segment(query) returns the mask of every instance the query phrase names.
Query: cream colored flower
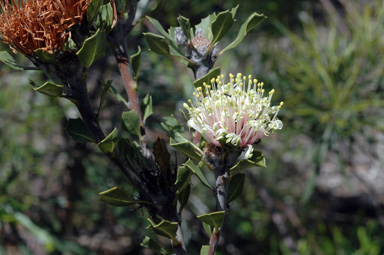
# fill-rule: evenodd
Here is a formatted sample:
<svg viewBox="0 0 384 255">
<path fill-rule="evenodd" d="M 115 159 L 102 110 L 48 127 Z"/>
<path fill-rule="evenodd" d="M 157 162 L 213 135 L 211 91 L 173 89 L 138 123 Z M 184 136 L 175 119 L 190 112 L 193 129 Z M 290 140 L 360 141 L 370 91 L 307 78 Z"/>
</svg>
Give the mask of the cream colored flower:
<svg viewBox="0 0 384 255">
<path fill-rule="evenodd" d="M 188 104 L 183 105 L 189 111 L 190 118 L 187 124 L 201 134 L 209 142 L 219 147 L 227 146 L 243 148 L 250 147 L 261 138 L 276 130 L 282 129 L 283 124 L 277 117 L 278 112 L 283 104 L 282 101 L 279 106 L 271 106 L 271 101 L 274 90 L 270 91 L 268 96 L 264 97 L 263 83 L 257 82 L 257 79 L 252 80 L 251 76 L 246 77 L 239 74 L 235 77 L 231 73 L 229 83 L 225 83 L 223 75 L 211 80 L 210 84 L 204 84 L 204 88 L 200 87 L 194 94 L 197 99 L 197 103 L 192 103 L 191 99 Z"/>
</svg>

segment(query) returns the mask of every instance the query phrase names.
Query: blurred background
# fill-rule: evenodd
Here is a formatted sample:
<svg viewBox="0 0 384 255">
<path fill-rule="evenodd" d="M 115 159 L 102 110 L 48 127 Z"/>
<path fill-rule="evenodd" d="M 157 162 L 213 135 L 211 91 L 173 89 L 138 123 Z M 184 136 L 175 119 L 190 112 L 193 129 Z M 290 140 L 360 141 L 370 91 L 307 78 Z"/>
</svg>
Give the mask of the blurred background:
<svg viewBox="0 0 384 255">
<path fill-rule="evenodd" d="M 223 48 L 234 39 L 240 26 L 252 12 L 264 13 L 269 18 L 248 34 L 240 46 L 222 56 L 216 64 L 224 74 L 239 72 L 252 75 L 265 83 L 266 90 L 275 89 L 274 104 L 284 101 L 284 106 L 279 115 L 285 125 L 282 130 L 261 141 L 258 149 L 262 150 L 267 160 L 267 169 L 248 169 L 243 196 L 232 202 L 217 254 L 260 255 L 285 255 L 297 253 L 303 255 L 378 255 L 384 253 L 384 137 L 383 133 L 384 125 L 384 5 L 383 1 L 363 0 L 322 0 L 318 1 L 282 0 L 237 1 L 233 0 L 182 0 L 164 2 L 151 16 L 159 20 L 163 27 L 176 26 L 178 14 L 190 18 L 192 24 L 197 24 L 210 13 L 223 11 L 239 5 L 236 22 L 229 34 L 217 47 Z M 119 185 L 130 189 L 122 175 L 107 158 L 102 156 L 94 144 L 77 144 L 66 136 L 64 128 L 68 118 L 79 117 L 76 109 L 64 99 L 53 99 L 34 92 L 28 84 L 28 77 L 39 82 L 45 79 L 42 73 L 31 71 L 17 72 L 0 63 L 0 254 L 79 254 L 154 254 L 140 245 L 145 235 L 150 235 L 145 210 L 113 207 L 99 201 L 97 193 Z M 193 73 L 177 60 L 157 55 L 149 51 L 141 33 L 149 31 L 156 32 L 148 21 L 142 20 L 128 38 L 129 49 L 135 53 L 139 44 L 143 50 L 138 92 L 142 99 L 149 92 L 153 95 L 154 113 L 147 121 L 149 138 L 153 141 L 159 136 L 166 137 L 160 126 L 161 118 L 172 114 L 180 116 L 179 110 L 193 91 Z M 199 254 L 201 245 L 209 241 L 195 215 L 213 211 L 214 201 L 206 196 L 206 189 L 193 179 L 191 199 L 183 214 L 184 234 L 190 254 Z M 95 110 L 99 102 L 103 80 L 113 80 L 113 86 L 123 93 L 123 86 L 113 56 L 109 52 L 90 70 L 88 84 Z M 122 111 L 127 109 L 110 95 L 102 113 L 103 127 L 107 132 L 119 125 L 118 120 Z M 140 0 L 138 14 L 142 15 L 155 5 L 154 1 Z M 29 63 L 19 54 L 16 58 L 22 63 Z M 169 240 L 160 239 L 165 247 Z M 1 50 L 9 50 L 5 45 L 0 45 Z"/>
</svg>

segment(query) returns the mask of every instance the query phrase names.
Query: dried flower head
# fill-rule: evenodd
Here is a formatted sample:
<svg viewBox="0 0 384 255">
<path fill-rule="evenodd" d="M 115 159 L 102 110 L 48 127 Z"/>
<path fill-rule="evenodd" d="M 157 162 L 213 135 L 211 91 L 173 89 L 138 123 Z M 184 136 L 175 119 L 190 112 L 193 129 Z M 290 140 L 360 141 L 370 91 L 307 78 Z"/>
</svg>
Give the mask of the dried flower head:
<svg viewBox="0 0 384 255">
<path fill-rule="evenodd" d="M 190 117 L 188 125 L 200 133 L 209 142 L 219 147 L 227 146 L 238 148 L 250 147 L 261 138 L 276 130 L 283 128 L 282 122 L 276 117 L 283 103 L 282 101 L 279 106 L 271 106 L 271 101 L 274 90 L 270 91 L 268 96 L 264 97 L 263 83 L 258 81 L 250 76 L 247 77 L 237 74 L 236 78 L 230 73 L 230 82 L 225 84 L 223 75 L 211 80 L 210 84 L 204 83 L 204 88 L 199 87 L 194 94 L 197 99 L 197 104 L 192 103 L 189 99 L 190 105 L 186 104 L 184 106 L 189 111 Z"/>
<path fill-rule="evenodd" d="M 26 1 L 22 0 L 0 0 L 0 6 L 1 10 L 0 17 L 0 35 L 4 43 L 8 44 L 14 53 L 18 51 L 27 56 L 32 55 L 37 48 L 52 53 L 61 50 L 66 42 L 70 34 L 68 29 L 73 25 L 81 23 L 82 17 L 85 12 L 90 0 L 30 0 Z"/>
</svg>

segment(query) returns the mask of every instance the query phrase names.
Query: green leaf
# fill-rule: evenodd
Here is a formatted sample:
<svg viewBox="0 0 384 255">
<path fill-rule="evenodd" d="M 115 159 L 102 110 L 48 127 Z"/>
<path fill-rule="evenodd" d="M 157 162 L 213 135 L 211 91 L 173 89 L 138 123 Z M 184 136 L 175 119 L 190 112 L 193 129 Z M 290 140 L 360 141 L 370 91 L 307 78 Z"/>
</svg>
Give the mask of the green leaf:
<svg viewBox="0 0 384 255">
<path fill-rule="evenodd" d="M 126 206 L 131 205 L 137 203 L 134 199 L 127 191 L 120 187 L 115 187 L 103 192 L 99 192 L 99 197 L 100 201 L 107 203 L 114 206 Z"/>
<path fill-rule="evenodd" d="M 189 157 L 196 159 L 200 159 L 202 155 L 199 154 L 196 150 L 196 146 L 190 141 L 186 138 L 184 130 L 184 127 L 178 123 L 175 117 L 172 116 L 163 118 L 163 122 L 161 124 L 170 138 L 170 145 L 181 152 Z"/>
<path fill-rule="evenodd" d="M 210 71 L 210 72 L 204 76 L 194 82 L 194 86 L 195 88 L 202 87 L 204 82 L 208 84 L 209 84 L 212 78 L 216 79 L 218 75 L 219 76 L 221 72 L 221 71 L 219 67 L 216 68 L 211 70 Z"/>
<path fill-rule="evenodd" d="M 131 206 L 135 204 L 149 204 L 153 205 L 152 203 L 145 201 L 139 200 L 135 200 L 126 190 L 121 187 L 115 187 L 103 192 L 99 192 L 99 197 L 100 201 L 104 202 L 111 205 L 121 207 L 127 206 Z"/>
<path fill-rule="evenodd" d="M 138 46 L 138 52 L 134 54 L 130 57 L 130 61 L 132 68 L 132 69 L 134 73 L 134 78 L 136 82 L 137 82 L 139 75 L 141 63 L 141 48 L 142 47 Z"/>
<path fill-rule="evenodd" d="M 129 108 L 128 103 L 120 93 L 112 86 L 111 86 L 110 90 L 113 95 L 114 95 L 117 100 L 123 103 L 128 107 L 126 108 Z"/>
<path fill-rule="evenodd" d="M 69 119 L 65 128 L 65 131 L 68 136 L 77 142 L 82 143 L 91 142 L 95 142 L 94 136 L 83 121 L 82 119 L 78 118 L 76 119 Z"/>
<path fill-rule="evenodd" d="M 97 17 L 94 23 L 96 28 L 100 29 L 101 30 L 105 30 L 107 34 L 108 33 L 112 30 L 111 29 L 113 22 L 113 10 L 110 2 L 107 4 L 103 5 L 99 8 L 99 12 L 97 13 Z"/>
<path fill-rule="evenodd" d="M 169 33 L 165 31 L 160 23 L 155 19 L 148 16 L 146 16 L 147 18 L 164 37 L 171 41 L 174 41 L 174 38 L 171 37 Z"/>
<path fill-rule="evenodd" d="M 209 238 L 211 238 L 212 232 L 212 227 L 208 224 L 204 222 L 203 223 L 203 227 L 207 234 Z"/>
<path fill-rule="evenodd" d="M 184 127 L 180 124 L 178 122 L 176 118 L 172 115 L 173 116 L 165 117 L 164 116 L 163 121 L 161 124 L 164 129 L 165 129 L 167 136 L 173 138 L 175 141 L 176 142 L 184 141 L 184 138 L 186 141 L 186 137 L 184 131 Z"/>
<path fill-rule="evenodd" d="M 144 35 L 149 45 L 150 49 L 154 52 L 158 54 L 163 55 L 169 56 L 170 54 L 170 50 L 169 45 L 165 39 L 165 37 L 161 36 L 151 33 L 144 33 Z"/>
<path fill-rule="evenodd" d="M 164 255 L 168 255 L 172 253 L 163 248 L 152 239 L 150 237 L 146 236 L 140 245 L 143 247 L 147 248 Z"/>
<path fill-rule="evenodd" d="M 210 246 L 208 245 L 203 245 L 201 248 L 200 255 L 208 255 L 209 254 L 209 250 Z"/>
<path fill-rule="evenodd" d="M 231 12 L 233 19 L 235 19 L 235 17 L 237 10 L 239 6 L 238 4 L 236 7 L 232 8 L 230 12 Z"/>
<path fill-rule="evenodd" d="M 81 62 L 88 68 L 96 61 L 102 57 L 104 56 L 106 45 L 106 32 L 103 30 L 98 29 L 94 35 L 86 39 L 83 44 L 81 48 L 77 53 L 78 56 Z"/>
<path fill-rule="evenodd" d="M 118 148 L 121 155 L 126 159 L 128 163 L 134 171 L 139 172 L 142 170 L 142 166 L 146 164 L 143 160 L 143 164 L 138 165 L 140 164 L 138 162 L 142 161 L 140 157 L 143 157 L 138 149 L 135 145 L 130 142 L 130 139 L 128 133 L 123 130 L 120 132 L 120 136 L 118 144 Z"/>
<path fill-rule="evenodd" d="M 55 54 L 52 54 L 48 52 L 44 51 L 40 49 L 38 49 L 34 51 L 35 54 L 38 59 L 46 63 L 50 63 L 53 64 L 57 63 L 57 59 Z"/>
<path fill-rule="evenodd" d="M 179 194 L 189 185 L 192 173 L 187 167 L 183 166 L 179 166 L 178 169 L 177 174 L 177 178 L 175 184 L 178 190 L 178 194 Z"/>
<path fill-rule="evenodd" d="M 232 202 L 233 201 L 241 195 L 243 190 L 245 179 L 245 174 L 243 173 L 238 173 L 231 178 L 228 189 L 227 202 L 228 203 Z"/>
<path fill-rule="evenodd" d="M 113 153 L 116 146 L 117 146 L 119 139 L 119 132 L 115 127 L 114 130 L 103 140 L 99 143 L 98 142 L 98 147 L 102 153 Z"/>
<path fill-rule="evenodd" d="M 90 24 L 92 24 L 92 22 L 95 17 L 99 11 L 99 10 L 103 3 L 103 0 L 91 0 L 91 1 L 87 7 L 87 19 Z"/>
<path fill-rule="evenodd" d="M 188 40 L 191 40 L 191 35 L 190 30 L 191 32 L 191 26 L 189 21 L 190 20 L 180 15 L 179 16 L 177 19 L 180 26 L 185 35 L 187 36 Z"/>
<path fill-rule="evenodd" d="M 228 32 L 232 26 L 235 20 L 234 21 L 233 14 L 228 10 L 223 12 L 222 12 L 217 15 L 215 20 L 212 23 L 211 27 L 213 35 L 213 39 L 212 40 L 211 45 L 213 45 L 222 39 Z"/>
<path fill-rule="evenodd" d="M 12 56 L 6 51 L 0 51 L 0 61 L 2 62 L 11 68 L 15 70 L 39 70 L 38 68 L 34 67 L 28 67 L 20 65 L 18 65 Z"/>
<path fill-rule="evenodd" d="M 182 142 L 177 143 L 176 141 L 171 138 L 170 141 L 170 146 L 171 146 L 185 155 L 193 159 L 201 159 L 202 155 L 199 154 L 196 150 L 196 148 L 194 144 L 190 141 L 186 139 Z"/>
<path fill-rule="evenodd" d="M 152 107 L 152 96 L 149 94 L 147 94 L 144 98 L 142 102 L 142 106 L 144 110 L 143 119 L 144 124 L 146 120 L 149 116 L 151 116 L 153 112 Z"/>
<path fill-rule="evenodd" d="M 219 212 L 215 212 L 198 216 L 197 217 L 199 220 L 217 229 L 221 226 L 224 220 L 225 214 L 225 212 L 223 211 L 217 211 Z"/>
<path fill-rule="evenodd" d="M 205 177 L 200 168 L 200 167 L 193 163 L 193 162 L 190 158 L 186 163 L 182 164 L 186 167 L 194 174 L 196 175 L 205 186 L 211 189 L 213 189 L 212 188 Z"/>
<path fill-rule="evenodd" d="M 63 94 L 63 86 L 50 82 L 49 81 L 40 86 L 38 86 L 31 80 L 29 80 L 31 85 L 35 91 L 39 92 L 46 95 L 56 97 L 61 97 Z"/>
<path fill-rule="evenodd" d="M 184 189 L 184 190 L 177 195 L 177 198 L 180 204 L 178 210 L 179 214 L 187 204 L 188 203 L 190 194 L 191 186 L 189 183 Z"/>
<path fill-rule="evenodd" d="M 255 12 L 256 13 L 251 14 L 248 18 L 242 25 L 235 40 L 225 48 L 221 51 L 219 55 L 221 55 L 225 52 L 229 50 L 234 48 L 240 44 L 248 32 L 254 28 L 260 23 L 267 18 L 264 14 L 259 14 Z"/>
<path fill-rule="evenodd" d="M 104 83 L 103 86 L 103 90 L 101 94 L 100 102 L 98 110 L 98 116 L 99 118 L 100 114 L 102 107 L 103 107 L 107 96 L 112 84 L 112 80 L 108 80 L 107 82 L 102 82 Z"/>
<path fill-rule="evenodd" d="M 266 167 L 266 162 L 262 152 L 258 151 L 254 151 L 252 157 L 248 159 L 245 159 L 241 160 L 234 166 L 230 169 L 231 171 L 231 175 L 233 176 L 240 171 L 250 168 L 255 167 Z"/>
<path fill-rule="evenodd" d="M 213 13 L 209 15 L 208 16 L 201 20 L 201 22 L 197 25 L 195 27 L 196 30 L 200 28 L 204 32 L 206 37 L 210 40 L 212 40 L 213 37 L 211 27 L 212 22 L 216 19 L 216 15 L 217 14 Z"/>
<path fill-rule="evenodd" d="M 147 220 L 149 221 L 151 225 L 146 228 L 149 229 L 153 229 L 156 234 L 166 237 L 171 239 L 178 244 L 179 244 L 179 240 L 178 242 L 176 238 L 176 234 L 178 227 L 178 223 L 176 222 L 172 222 L 165 220 L 161 221 L 160 223 L 156 225 L 152 220 L 148 218 Z"/>
<path fill-rule="evenodd" d="M 123 112 L 122 117 L 122 128 L 127 131 L 131 134 L 138 135 L 136 136 L 141 137 L 140 120 L 138 115 L 136 111 L 134 110 L 132 110 L 128 112 Z"/>
</svg>

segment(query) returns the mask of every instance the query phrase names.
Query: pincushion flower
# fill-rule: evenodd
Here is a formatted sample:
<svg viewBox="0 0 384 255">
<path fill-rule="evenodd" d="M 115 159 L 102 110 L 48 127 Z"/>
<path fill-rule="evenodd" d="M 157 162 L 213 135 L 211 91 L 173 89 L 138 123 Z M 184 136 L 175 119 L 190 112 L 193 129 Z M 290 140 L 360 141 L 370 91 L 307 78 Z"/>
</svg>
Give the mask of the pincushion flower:
<svg viewBox="0 0 384 255">
<path fill-rule="evenodd" d="M 194 95 L 197 100 L 196 104 L 189 100 L 189 104 L 184 105 L 189 112 L 190 118 L 187 124 L 198 132 L 202 134 L 206 141 L 220 147 L 226 146 L 232 148 L 251 148 L 253 144 L 264 136 L 268 136 L 272 131 L 282 129 L 283 125 L 281 121 L 276 117 L 283 103 L 277 106 L 271 106 L 271 100 L 275 90 L 270 91 L 268 96 L 264 96 L 263 83 L 258 81 L 250 76 L 246 77 L 239 74 L 235 77 L 231 74 L 229 83 L 225 83 L 223 75 L 211 80 L 210 84 L 203 83 L 203 87 L 198 88 Z"/>
<path fill-rule="evenodd" d="M 68 29 L 73 25 L 81 23 L 82 17 L 85 12 L 90 0 L 30 0 L 26 1 L 22 0 L 0 1 L 0 35 L 4 43 L 8 44 L 14 53 L 18 51 L 27 56 L 31 55 L 38 49 L 52 53 L 61 50 L 64 46 L 70 34 Z"/>
</svg>

